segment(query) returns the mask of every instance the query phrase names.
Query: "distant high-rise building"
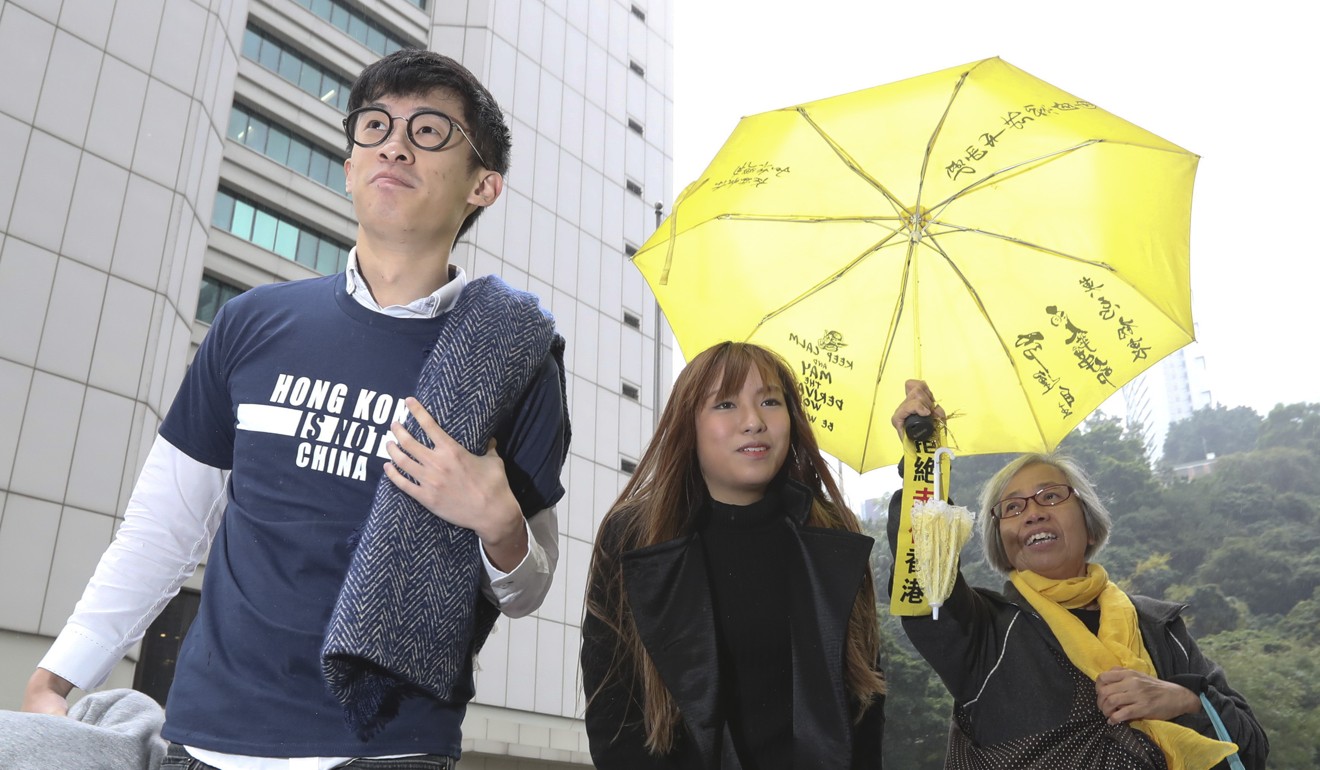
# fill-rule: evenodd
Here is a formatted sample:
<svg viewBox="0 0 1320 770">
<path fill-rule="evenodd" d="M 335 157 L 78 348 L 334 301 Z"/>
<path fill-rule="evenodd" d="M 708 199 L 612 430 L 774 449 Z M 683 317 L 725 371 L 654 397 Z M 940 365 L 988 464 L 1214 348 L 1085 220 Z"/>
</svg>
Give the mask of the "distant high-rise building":
<svg viewBox="0 0 1320 770">
<path fill-rule="evenodd" d="M 115 528 L 149 446 L 194 351 L 222 303 L 254 285 L 342 271 L 357 230 L 344 184 L 345 140 L 340 126 L 350 83 L 363 66 L 398 47 L 426 47 L 458 58 L 488 85 L 508 115 L 515 143 L 505 194 L 455 249 L 454 260 L 473 276 L 493 273 L 541 297 L 565 335 L 574 436 L 560 505 L 561 561 L 550 595 L 532 618 L 501 622 L 481 655 L 476 698 L 465 726 L 465 768 L 527 767 L 554 762 L 587 765 L 577 658 L 586 571 L 595 530 L 648 440 L 671 375 L 670 338 L 641 275 L 625 262 L 655 227 L 653 201 L 672 201 L 672 45 L 669 0 L 521 0 L 133 0 L 120 2 L 7 0 L 0 6 L 0 64 L 8 75 L 0 99 L 0 292 L 0 629 L 0 707 L 16 708 L 27 677 L 71 610 Z M 168 679 L 168 651 L 186 623 L 204 568 L 151 634 L 165 647 L 136 650 L 110 678 L 111 687 Z"/>
<path fill-rule="evenodd" d="M 1174 352 L 1120 390 L 1125 426 L 1140 435 L 1147 449 L 1147 455 L 1153 461 L 1162 456 L 1164 440 L 1170 424 L 1188 418 L 1195 411 L 1215 404 L 1212 395 L 1205 356 L 1195 341 L 1187 346 Z"/>
</svg>

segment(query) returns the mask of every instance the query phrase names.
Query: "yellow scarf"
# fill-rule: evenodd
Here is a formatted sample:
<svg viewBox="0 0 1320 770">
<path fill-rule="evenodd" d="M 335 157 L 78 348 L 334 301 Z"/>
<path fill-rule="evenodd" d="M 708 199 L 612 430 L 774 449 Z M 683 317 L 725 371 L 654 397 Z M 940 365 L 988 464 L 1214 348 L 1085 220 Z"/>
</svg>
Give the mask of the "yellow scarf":
<svg viewBox="0 0 1320 770">
<path fill-rule="evenodd" d="M 1030 571 L 1011 571 L 1009 579 L 1050 627 L 1072 664 L 1092 680 L 1111 668 L 1119 666 L 1155 677 L 1157 673 L 1142 640 L 1135 607 L 1125 593 L 1109 580 L 1104 567 L 1088 563 L 1086 576 L 1061 580 L 1047 578 Z M 1213 767 L 1238 749 L 1235 744 L 1211 739 L 1183 726 L 1165 720 L 1133 720 L 1130 725 L 1147 735 L 1164 753 L 1169 770 L 1203 770 Z M 1070 610 L 1085 607 L 1095 601 L 1099 603 L 1101 614 L 1098 634 L 1092 634 Z"/>
</svg>

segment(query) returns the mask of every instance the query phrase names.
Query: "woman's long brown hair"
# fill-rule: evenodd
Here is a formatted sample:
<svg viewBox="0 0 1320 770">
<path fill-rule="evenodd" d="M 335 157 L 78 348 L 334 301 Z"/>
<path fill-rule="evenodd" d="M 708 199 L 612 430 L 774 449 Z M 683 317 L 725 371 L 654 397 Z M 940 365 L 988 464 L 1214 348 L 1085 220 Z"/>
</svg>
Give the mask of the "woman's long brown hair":
<svg viewBox="0 0 1320 770">
<path fill-rule="evenodd" d="M 820 451 L 805 416 L 795 377 L 785 362 L 772 352 L 753 344 L 725 342 L 698 354 L 679 374 L 654 435 L 637 468 L 602 523 L 601 532 L 616 528 L 620 537 L 605 547 L 599 534 L 593 552 L 588 584 L 604 586 L 599 602 L 589 590 L 586 610 L 616 632 L 618 640 L 605 681 L 621 676 L 639 686 L 647 748 L 654 754 L 668 754 L 674 747 L 680 720 L 678 708 L 641 642 L 626 596 L 618 554 L 687 535 L 696 529 L 695 517 L 707 495 L 697 458 L 696 417 L 711 391 L 718 383 L 717 398 L 723 399 L 737 393 L 754 366 L 765 384 L 779 383 L 790 414 L 791 449 L 785 462 L 788 477 L 806 486 L 814 495 L 807 526 L 860 532 L 856 517 L 845 507 L 842 495 Z M 879 643 L 874 587 L 868 571 L 851 610 L 845 644 L 844 681 L 855 702 L 858 718 L 886 686 L 876 666 Z"/>
</svg>

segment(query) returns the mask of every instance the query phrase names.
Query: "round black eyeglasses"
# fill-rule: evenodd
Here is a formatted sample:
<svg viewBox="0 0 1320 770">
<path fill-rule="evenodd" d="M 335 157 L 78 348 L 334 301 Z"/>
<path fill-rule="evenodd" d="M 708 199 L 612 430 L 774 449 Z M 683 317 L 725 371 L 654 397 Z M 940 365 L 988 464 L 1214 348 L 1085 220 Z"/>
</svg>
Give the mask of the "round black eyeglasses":
<svg viewBox="0 0 1320 770">
<path fill-rule="evenodd" d="M 991 508 L 991 514 L 997 521 L 1018 516 L 1025 512 L 1028 500 L 1033 500 L 1040 506 L 1050 507 L 1058 505 L 1068 500 L 1075 494 L 1075 490 L 1067 485 L 1059 484 L 1044 487 L 1031 496 L 1023 497 L 1006 497 Z"/>
<path fill-rule="evenodd" d="M 346 136 L 351 143 L 366 148 L 376 147 L 386 142 L 392 132 L 395 120 L 404 120 L 406 134 L 413 145 L 423 151 L 438 151 L 444 149 L 450 142 L 456 130 L 466 139 L 483 166 L 488 166 L 465 129 L 449 116 L 437 110 L 421 110 L 409 116 L 391 116 L 386 110 L 376 107 L 362 107 L 348 113 L 343 122 Z"/>
</svg>

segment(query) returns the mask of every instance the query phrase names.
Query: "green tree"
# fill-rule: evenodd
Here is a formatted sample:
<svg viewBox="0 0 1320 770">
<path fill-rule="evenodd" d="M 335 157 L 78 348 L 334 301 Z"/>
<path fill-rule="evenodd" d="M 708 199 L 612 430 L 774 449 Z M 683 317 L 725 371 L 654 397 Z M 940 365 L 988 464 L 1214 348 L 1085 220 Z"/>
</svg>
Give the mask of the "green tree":
<svg viewBox="0 0 1320 770">
<path fill-rule="evenodd" d="M 1176 581 L 1176 575 L 1169 566 L 1170 553 L 1153 553 L 1135 566 L 1128 577 L 1119 584 L 1126 593 L 1139 594 L 1156 598 L 1163 598 L 1167 589 Z"/>
<path fill-rule="evenodd" d="M 1227 539 L 1221 547 L 1212 552 L 1196 575 L 1196 582 L 1201 585 L 1217 585 L 1224 594 L 1242 598 L 1255 614 L 1282 614 L 1288 612 L 1295 604 L 1311 595 L 1313 586 L 1301 586 L 1294 578 L 1296 560 L 1293 555 L 1274 548 L 1267 548 L 1257 537 L 1233 537 Z M 1275 538 L 1286 536 L 1279 529 L 1275 529 Z"/>
<path fill-rule="evenodd" d="M 1224 594 L 1217 585 L 1199 585 L 1193 588 L 1185 586 L 1174 586 L 1166 593 L 1169 600 L 1187 602 L 1189 608 L 1182 614 L 1193 637 L 1206 637 L 1223 632 L 1236 630 L 1241 626 L 1243 618 L 1247 611 L 1245 604 Z"/>
<path fill-rule="evenodd" d="M 930 666 L 907 644 L 899 620 L 887 615 L 887 606 L 881 606 L 886 619 L 882 624 L 885 654 L 883 660 L 888 688 L 884 745 L 884 764 L 889 767 L 917 770 L 942 770 L 946 753 L 948 726 L 952 708 L 952 699 Z"/>
<path fill-rule="evenodd" d="M 1292 492 L 1309 497 L 1320 496 L 1320 452 L 1284 446 L 1274 446 L 1255 451 L 1236 455 L 1218 460 L 1215 465 L 1213 475 L 1207 480 L 1212 480 L 1215 486 L 1224 491 L 1255 485 L 1268 489 L 1271 495 Z"/>
<path fill-rule="evenodd" d="M 1139 436 L 1126 431 L 1120 419 L 1098 413 L 1087 419 L 1082 427 L 1069 434 L 1060 444 L 1060 449 L 1075 459 L 1087 473 L 1102 499 L 1116 517 L 1145 505 L 1159 494 L 1159 486 L 1148 463 L 1143 442 Z"/>
<path fill-rule="evenodd" d="M 1267 416 L 1262 424 L 1258 444 L 1259 448 L 1288 447 L 1305 450 L 1313 456 L 1320 456 L 1320 403 L 1296 403 L 1288 405 L 1277 405 Z"/>
<path fill-rule="evenodd" d="M 1320 649 L 1284 635 L 1274 629 L 1233 631 L 1199 639 L 1198 643 L 1204 654 L 1224 668 L 1231 686 L 1243 694 L 1268 735 L 1271 747 L 1269 765 L 1272 770 L 1307 770 L 1320 767 L 1320 666 Z"/>
<path fill-rule="evenodd" d="M 1165 462 L 1176 465 L 1204 459 L 1210 454 L 1221 456 L 1253 450 L 1261 427 L 1261 418 L 1255 411 L 1247 407 L 1229 408 L 1218 406 L 1199 409 L 1187 418 L 1171 424 L 1166 435 L 1163 454 Z"/>
</svg>

